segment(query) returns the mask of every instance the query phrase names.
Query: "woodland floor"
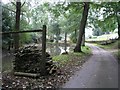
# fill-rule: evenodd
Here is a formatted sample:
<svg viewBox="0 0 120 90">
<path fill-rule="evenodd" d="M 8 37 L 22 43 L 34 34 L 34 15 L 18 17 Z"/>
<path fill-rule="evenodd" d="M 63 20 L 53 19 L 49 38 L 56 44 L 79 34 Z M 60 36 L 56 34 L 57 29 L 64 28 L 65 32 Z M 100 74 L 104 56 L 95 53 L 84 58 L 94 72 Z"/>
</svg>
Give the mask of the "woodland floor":
<svg viewBox="0 0 120 90">
<path fill-rule="evenodd" d="M 83 63 L 87 61 L 88 57 L 90 57 L 90 55 L 87 55 L 83 57 L 82 58 L 77 56 L 75 57 L 70 54 L 69 56 L 71 57 L 71 60 L 66 64 L 59 69 L 61 70 L 57 70 L 61 72 L 59 74 L 57 73 L 50 75 L 42 77 L 44 76 L 42 76 L 37 78 L 33 78 L 25 77 L 14 76 L 12 71 L 8 71 L 2 72 L 2 88 L 5 89 L 13 88 L 16 89 L 24 88 L 30 90 L 28 89 L 43 88 L 45 89 L 50 88 L 62 88 L 62 84 L 63 86 L 69 79 L 70 78 L 74 75 L 74 73 L 82 67 Z M 5 57 L 7 56 L 2 55 Z M 6 68 L 11 68 L 9 67 L 8 67 Z"/>
</svg>

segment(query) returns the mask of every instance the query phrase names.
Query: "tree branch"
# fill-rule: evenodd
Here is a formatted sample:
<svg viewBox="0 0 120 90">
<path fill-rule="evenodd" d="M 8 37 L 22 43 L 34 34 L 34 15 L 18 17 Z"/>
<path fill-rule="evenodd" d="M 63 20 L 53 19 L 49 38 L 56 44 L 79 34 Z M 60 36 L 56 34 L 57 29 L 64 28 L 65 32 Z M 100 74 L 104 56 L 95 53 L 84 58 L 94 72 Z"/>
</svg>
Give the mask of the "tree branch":
<svg viewBox="0 0 120 90">
<path fill-rule="evenodd" d="M 15 6 L 17 5 L 13 2 L 10 2 Z"/>
<path fill-rule="evenodd" d="M 15 13 L 17 12 L 15 11 L 10 9 L 4 6 L 2 6 L 2 7 Z"/>
<path fill-rule="evenodd" d="M 1 6 L 4 8 L 12 12 L 16 13 L 16 11 L 10 9 L 4 6 Z M 25 15 L 23 13 L 20 14 Z"/>
<path fill-rule="evenodd" d="M 21 8 L 25 5 L 25 1 L 21 6 Z"/>
</svg>

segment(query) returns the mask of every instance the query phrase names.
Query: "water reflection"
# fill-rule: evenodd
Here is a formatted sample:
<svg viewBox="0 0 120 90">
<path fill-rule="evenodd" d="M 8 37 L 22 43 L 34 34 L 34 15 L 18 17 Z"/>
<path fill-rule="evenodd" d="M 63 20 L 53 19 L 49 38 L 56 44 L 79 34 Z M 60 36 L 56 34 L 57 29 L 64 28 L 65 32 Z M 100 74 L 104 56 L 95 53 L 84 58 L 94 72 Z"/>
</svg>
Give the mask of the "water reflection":
<svg viewBox="0 0 120 90">
<path fill-rule="evenodd" d="M 52 45 L 48 45 L 46 51 L 52 56 L 59 55 L 66 51 L 69 52 L 70 50 L 70 46 L 67 47 L 65 51 L 65 47 L 63 46 L 58 45 L 60 44 L 54 44 L 56 45 L 50 44 Z"/>
</svg>

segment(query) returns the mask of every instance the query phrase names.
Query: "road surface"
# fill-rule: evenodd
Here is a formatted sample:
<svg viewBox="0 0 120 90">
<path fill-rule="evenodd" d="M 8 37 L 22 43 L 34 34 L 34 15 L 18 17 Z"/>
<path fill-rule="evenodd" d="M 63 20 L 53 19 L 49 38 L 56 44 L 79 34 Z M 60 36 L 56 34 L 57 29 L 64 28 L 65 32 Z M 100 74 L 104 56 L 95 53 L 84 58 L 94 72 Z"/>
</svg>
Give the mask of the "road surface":
<svg viewBox="0 0 120 90">
<path fill-rule="evenodd" d="M 93 54 L 86 63 L 84 63 L 83 67 L 77 72 L 76 72 L 74 76 L 72 76 L 68 82 L 64 85 L 63 84 L 63 88 L 118 88 L 118 63 L 117 61 L 109 52 L 102 49 L 96 46 L 90 45 L 89 45 L 91 48 L 93 52 Z"/>
</svg>

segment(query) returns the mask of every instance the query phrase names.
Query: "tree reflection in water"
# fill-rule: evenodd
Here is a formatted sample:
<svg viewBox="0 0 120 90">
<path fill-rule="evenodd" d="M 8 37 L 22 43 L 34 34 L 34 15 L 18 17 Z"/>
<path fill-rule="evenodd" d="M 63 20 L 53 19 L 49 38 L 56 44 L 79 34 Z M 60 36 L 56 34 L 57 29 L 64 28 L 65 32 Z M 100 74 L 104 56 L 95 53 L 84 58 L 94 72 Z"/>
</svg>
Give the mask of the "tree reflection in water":
<svg viewBox="0 0 120 90">
<path fill-rule="evenodd" d="M 62 53 L 66 51 L 69 52 L 70 47 L 68 46 L 65 51 L 65 47 L 63 46 L 58 45 L 60 44 L 53 44 L 55 45 L 52 44 L 48 46 L 46 51 L 52 56 L 60 55 Z"/>
</svg>

